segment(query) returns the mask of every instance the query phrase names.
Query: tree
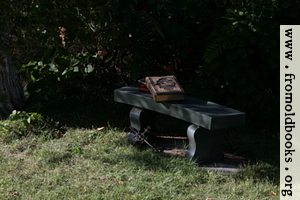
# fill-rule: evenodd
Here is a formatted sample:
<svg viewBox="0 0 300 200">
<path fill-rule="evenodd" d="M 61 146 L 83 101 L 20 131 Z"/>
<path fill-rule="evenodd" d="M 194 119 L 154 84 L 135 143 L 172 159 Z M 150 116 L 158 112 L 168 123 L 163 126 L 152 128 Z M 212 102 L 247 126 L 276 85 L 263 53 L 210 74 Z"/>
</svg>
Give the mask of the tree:
<svg viewBox="0 0 300 200">
<path fill-rule="evenodd" d="M 12 58 L 10 52 L 9 52 L 2 49 L 0 51 L 0 118 L 2 118 L 11 113 L 11 111 L 16 110 L 22 110 L 24 107 L 24 96 L 22 84 L 21 84 L 17 74 L 16 71 L 12 65 Z M 1 47 L 9 45 L 9 37 L 8 39 L 9 34 L 8 29 L 7 30 L 3 32 L 1 37 L 0 40 L 2 44 Z"/>
<path fill-rule="evenodd" d="M 0 9 L 1 14 L 0 19 L 0 119 L 3 118 L 9 114 L 14 110 L 22 110 L 24 107 L 24 99 L 25 101 L 24 94 L 22 85 L 20 82 L 17 72 L 13 66 L 12 59 L 12 52 L 14 49 L 11 42 L 12 40 L 12 31 L 14 27 L 14 22 L 13 24 L 14 19 L 11 18 L 14 13 L 12 11 L 12 2 L 5 0 L 2 5 Z"/>
</svg>

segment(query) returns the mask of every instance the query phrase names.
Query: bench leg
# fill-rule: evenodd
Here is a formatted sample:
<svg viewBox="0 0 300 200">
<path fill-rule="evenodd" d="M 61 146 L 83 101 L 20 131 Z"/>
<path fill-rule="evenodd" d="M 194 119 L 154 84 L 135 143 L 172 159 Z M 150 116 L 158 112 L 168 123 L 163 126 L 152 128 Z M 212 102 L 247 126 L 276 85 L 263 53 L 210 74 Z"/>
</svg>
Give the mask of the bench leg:
<svg viewBox="0 0 300 200">
<path fill-rule="evenodd" d="M 225 138 L 226 130 L 208 130 L 192 124 L 188 127 L 187 131 L 187 135 L 189 140 L 189 148 L 185 156 L 191 159 L 193 159 L 199 164 L 209 164 L 219 162 L 223 160 L 224 159 L 223 148 L 223 142 Z"/>
<path fill-rule="evenodd" d="M 133 107 L 130 112 L 129 116 L 130 118 L 130 122 L 131 128 L 135 129 L 135 131 L 139 131 L 137 132 L 143 131 L 149 126 L 151 127 L 151 131 L 155 130 L 156 113 L 148 110 L 136 107 Z M 131 132 L 128 137 L 128 142 L 132 144 L 134 144 L 137 142 L 137 138 L 135 136 L 136 134 L 132 132 Z"/>
</svg>

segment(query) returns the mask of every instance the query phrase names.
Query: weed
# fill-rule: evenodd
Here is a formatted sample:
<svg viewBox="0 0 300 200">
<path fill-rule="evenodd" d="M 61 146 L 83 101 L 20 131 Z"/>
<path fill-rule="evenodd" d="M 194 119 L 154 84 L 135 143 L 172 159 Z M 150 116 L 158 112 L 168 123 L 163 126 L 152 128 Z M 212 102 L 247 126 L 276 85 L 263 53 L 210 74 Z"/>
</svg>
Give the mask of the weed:
<svg viewBox="0 0 300 200">
<path fill-rule="evenodd" d="M 10 142 L 14 140 L 32 136 L 41 135 L 48 139 L 62 136 L 62 132 L 64 130 L 58 127 L 59 126 L 54 126 L 50 124 L 50 121 L 45 120 L 41 114 L 37 113 L 30 113 L 23 111 L 18 111 L 14 110 L 7 120 L 0 122 L 0 138 L 1 138 L 6 142 Z"/>
</svg>

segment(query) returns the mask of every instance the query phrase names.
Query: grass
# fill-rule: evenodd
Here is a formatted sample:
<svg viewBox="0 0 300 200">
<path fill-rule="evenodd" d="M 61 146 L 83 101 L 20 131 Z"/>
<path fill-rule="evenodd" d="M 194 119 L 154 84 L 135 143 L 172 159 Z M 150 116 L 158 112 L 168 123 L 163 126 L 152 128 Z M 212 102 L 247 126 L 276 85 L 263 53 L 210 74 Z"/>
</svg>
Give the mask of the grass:
<svg viewBox="0 0 300 200">
<path fill-rule="evenodd" d="M 203 170 L 191 161 L 182 158 L 169 156 L 146 149 L 142 150 L 128 145 L 126 139 L 128 132 L 112 128 L 105 128 L 101 130 L 94 128 L 68 128 L 63 137 L 54 139 L 47 139 L 43 136 L 31 136 L 6 142 L 1 139 L 0 150 L 0 199 L 123 199 L 216 199 L 278 199 L 279 187 L 274 175 L 267 170 L 275 171 L 272 166 L 265 162 L 258 162 L 253 165 L 244 167 L 242 171 L 237 174 L 227 175 Z M 4 137 L 3 132 L 0 138 Z"/>
<path fill-rule="evenodd" d="M 28 199 L 33 200 L 50 199 L 114 199 L 119 200 L 136 199 L 167 200 L 174 199 L 183 200 L 210 199 L 217 200 L 248 199 L 279 199 L 279 140 L 274 130 L 257 127 L 251 123 L 243 127 L 229 130 L 225 145 L 225 150 L 248 158 L 252 161 L 241 166 L 242 170 L 236 174 L 224 174 L 216 172 L 203 170 L 192 161 L 182 158 L 155 152 L 150 149 L 142 149 L 130 146 L 127 142 L 128 130 L 128 113 L 130 108 L 124 110 L 117 104 L 112 106 L 108 104 L 99 104 L 98 108 L 90 105 L 79 106 L 77 110 L 71 106 L 69 111 L 61 110 L 50 117 L 55 119 L 50 124 L 34 126 L 16 122 L 0 121 L 0 199 Z M 159 115 L 157 125 L 158 131 L 170 135 L 174 134 L 180 136 L 185 130 L 187 124 Z M 1 129 L 1 125 L 5 124 L 6 132 Z M 96 127 L 105 127 L 104 129 Z"/>
</svg>

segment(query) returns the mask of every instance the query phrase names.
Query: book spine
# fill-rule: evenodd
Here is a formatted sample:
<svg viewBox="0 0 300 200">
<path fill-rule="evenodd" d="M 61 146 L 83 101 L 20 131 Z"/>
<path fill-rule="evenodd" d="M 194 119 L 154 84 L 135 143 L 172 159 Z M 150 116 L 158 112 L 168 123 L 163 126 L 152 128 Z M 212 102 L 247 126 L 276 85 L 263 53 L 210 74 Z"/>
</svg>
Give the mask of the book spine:
<svg viewBox="0 0 300 200">
<path fill-rule="evenodd" d="M 145 82 L 146 82 L 146 86 L 147 86 L 154 100 L 156 101 L 156 95 L 157 97 L 156 92 L 154 86 L 153 87 L 154 84 L 150 78 L 146 77 Z"/>
</svg>

